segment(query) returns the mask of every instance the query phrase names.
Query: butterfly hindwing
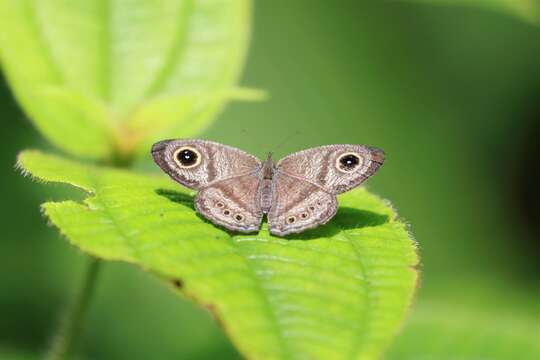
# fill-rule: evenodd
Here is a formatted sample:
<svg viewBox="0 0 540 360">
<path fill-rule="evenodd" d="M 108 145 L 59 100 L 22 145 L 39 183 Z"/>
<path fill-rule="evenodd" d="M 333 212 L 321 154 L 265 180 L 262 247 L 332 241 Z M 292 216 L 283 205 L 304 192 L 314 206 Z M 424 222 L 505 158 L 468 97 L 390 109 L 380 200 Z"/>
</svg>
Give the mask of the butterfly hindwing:
<svg viewBox="0 0 540 360">
<path fill-rule="evenodd" d="M 318 186 L 299 178 L 293 177 L 281 172 L 277 171 L 274 176 L 273 197 L 271 210 L 268 214 L 269 231 L 273 234 L 283 236 L 288 234 L 301 232 L 307 229 L 316 227 L 327 222 L 335 215 L 337 208 L 337 201 L 335 195 L 329 193 Z"/>
<path fill-rule="evenodd" d="M 225 227 L 230 230 L 242 232 L 253 232 L 259 229 L 263 214 L 260 205 L 260 180 L 258 172 L 246 175 L 240 176 L 216 182 L 200 190 L 195 199 L 195 206 L 198 212 L 214 223 Z"/>
</svg>

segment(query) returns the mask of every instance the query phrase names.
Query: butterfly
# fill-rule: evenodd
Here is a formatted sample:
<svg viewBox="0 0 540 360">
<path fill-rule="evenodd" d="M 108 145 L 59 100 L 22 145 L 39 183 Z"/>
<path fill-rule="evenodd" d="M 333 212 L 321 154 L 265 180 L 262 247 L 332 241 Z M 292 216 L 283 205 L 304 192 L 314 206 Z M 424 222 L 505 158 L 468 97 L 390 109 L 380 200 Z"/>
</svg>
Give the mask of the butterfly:
<svg viewBox="0 0 540 360">
<path fill-rule="evenodd" d="M 264 162 L 239 149 L 218 143 L 199 139 L 185 140 L 162 140 L 152 146 L 151 153 L 156 164 L 173 179 L 186 187 L 198 191 L 194 201 L 196 211 L 213 223 L 232 231 L 249 233 L 258 231 L 264 215 L 267 215 L 268 227 L 271 234 L 281 236 L 300 232 L 327 223 L 336 213 L 338 206 L 336 195 L 357 187 L 377 171 L 384 161 L 384 152 L 379 149 L 362 145 L 330 145 L 311 148 L 288 155 L 274 164 L 271 152 Z"/>
</svg>

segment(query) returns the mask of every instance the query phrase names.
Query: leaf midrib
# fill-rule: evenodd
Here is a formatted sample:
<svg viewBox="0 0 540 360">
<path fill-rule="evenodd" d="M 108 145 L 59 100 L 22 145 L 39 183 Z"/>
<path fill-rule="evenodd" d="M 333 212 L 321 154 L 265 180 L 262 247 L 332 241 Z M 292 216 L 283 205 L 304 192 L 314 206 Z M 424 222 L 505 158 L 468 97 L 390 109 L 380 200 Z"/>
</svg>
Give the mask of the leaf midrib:
<svg viewBox="0 0 540 360">
<path fill-rule="evenodd" d="M 291 359 L 292 355 L 290 347 L 286 339 L 282 328 L 278 321 L 276 311 L 268 296 L 268 292 L 262 284 L 267 281 L 265 279 L 257 275 L 253 264 L 251 260 L 243 255 L 239 245 L 236 240 L 238 236 L 230 236 L 230 239 L 239 257 L 243 259 L 247 267 L 250 271 L 250 275 L 256 287 L 257 292 L 259 293 L 266 308 L 266 312 L 274 330 L 276 336 L 280 344 L 280 351 L 285 355 L 284 359 Z"/>
<path fill-rule="evenodd" d="M 167 58 L 160 70 L 156 75 L 153 81 L 145 93 L 144 98 L 149 98 L 160 92 L 165 84 L 169 76 L 177 65 L 179 60 L 182 56 L 187 46 L 186 40 L 190 24 L 189 19 L 195 7 L 193 0 L 185 0 L 179 11 L 180 14 L 178 22 L 178 26 L 174 37 L 173 38 L 173 42 L 168 52 Z"/>
<path fill-rule="evenodd" d="M 63 74 L 60 70 L 59 65 L 55 60 L 47 39 L 44 35 L 44 31 L 42 31 L 42 26 L 39 20 L 37 13 L 38 11 L 37 6 L 30 2 L 27 2 L 25 7 L 27 15 L 29 22 L 33 28 L 34 33 L 42 49 L 43 53 L 43 57 L 49 64 L 52 75 L 58 83 L 65 84 L 65 78 Z"/>
<path fill-rule="evenodd" d="M 111 57 L 112 31 L 111 27 L 112 17 L 110 2 L 114 0 L 101 0 L 100 5 L 100 10 L 99 14 L 102 20 L 102 24 L 100 34 L 100 40 L 99 44 L 100 52 L 100 67 L 99 86 L 103 100 L 110 105 L 111 101 L 112 80 L 111 76 L 113 73 Z"/>
<path fill-rule="evenodd" d="M 132 257 L 139 258 L 138 253 L 132 243 L 132 239 L 119 223 L 116 218 L 111 211 L 110 207 L 103 201 L 101 199 L 98 192 L 100 182 L 99 177 L 93 174 L 95 173 L 89 173 L 88 175 L 89 181 L 93 187 L 94 191 L 92 199 L 96 203 L 101 205 L 101 209 L 111 220 L 111 222 L 121 238 L 123 239 L 129 250 L 129 256 Z M 90 211 L 96 211 L 91 209 L 87 206 Z"/>
<path fill-rule="evenodd" d="M 368 318 L 372 304 L 369 295 L 371 288 L 371 283 L 367 273 L 365 264 L 363 262 L 361 254 L 353 239 L 350 238 L 345 229 L 341 229 L 339 233 L 351 246 L 358 259 L 358 264 L 363 274 L 365 291 L 363 293 L 365 307 L 364 305 L 360 317 L 361 330 L 356 332 L 354 336 L 356 340 L 352 342 L 352 347 L 349 358 L 352 359 L 356 359 L 361 347 L 365 342 L 365 336 L 368 323 Z"/>
</svg>

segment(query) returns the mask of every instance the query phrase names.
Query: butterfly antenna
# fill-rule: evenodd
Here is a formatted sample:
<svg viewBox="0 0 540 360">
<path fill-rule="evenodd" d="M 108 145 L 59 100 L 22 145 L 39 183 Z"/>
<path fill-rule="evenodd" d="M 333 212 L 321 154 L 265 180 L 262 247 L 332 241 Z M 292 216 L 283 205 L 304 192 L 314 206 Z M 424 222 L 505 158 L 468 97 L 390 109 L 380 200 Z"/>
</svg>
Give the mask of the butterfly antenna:
<svg viewBox="0 0 540 360">
<path fill-rule="evenodd" d="M 300 131 L 298 130 L 288 136 L 283 139 L 276 147 L 273 151 L 269 153 L 272 154 L 277 150 L 278 150 L 283 147 L 286 143 L 294 137 L 300 135 Z"/>
</svg>

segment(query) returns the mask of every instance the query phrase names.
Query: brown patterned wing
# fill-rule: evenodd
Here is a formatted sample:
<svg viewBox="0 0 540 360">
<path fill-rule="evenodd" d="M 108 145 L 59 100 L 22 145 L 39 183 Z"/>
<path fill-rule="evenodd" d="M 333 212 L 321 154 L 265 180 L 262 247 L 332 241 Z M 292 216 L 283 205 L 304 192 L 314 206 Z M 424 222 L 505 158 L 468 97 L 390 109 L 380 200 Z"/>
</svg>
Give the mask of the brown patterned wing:
<svg viewBox="0 0 540 360">
<path fill-rule="evenodd" d="M 195 206 L 198 212 L 215 224 L 220 225 L 232 231 L 247 232 L 251 232 L 258 231 L 263 215 L 260 205 L 259 196 L 260 180 L 259 175 L 256 173 L 247 175 L 233 177 L 220 181 L 212 183 L 208 186 L 200 190 L 195 200 Z"/>
<path fill-rule="evenodd" d="M 308 229 L 316 227 L 327 222 L 335 215 L 337 208 L 337 201 L 335 195 L 329 193 L 320 187 L 300 178 L 294 177 L 277 170 L 274 175 L 272 206 L 268 215 L 268 222 L 270 232 L 275 235 L 282 236 L 293 233 L 298 233 Z"/>
<path fill-rule="evenodd" d="M 309 149 L 294 153 L 282 159 L 277 163 L 276 167 L 278 171 L 304 180 L 320 187 L 325 191 L 332 194 L 337 194 L 342 193 L 360 185 L 368 178 L 373 175 L 384 162 L 384 152 L 376 148 L 359 145 L 329 145 Z"/>
<path fill-rule="evenodd" d="M 261 162 L 255 157 L 241 150 L 214 142 L 203 140 L 164 140 L 153 145 L 151 152 L 154 160 L 159 167 L 172 178 L 186 187 L 197 190 L 216 182 L 231 178 L 254 173 L 261 168 Z"/>
</svg>

